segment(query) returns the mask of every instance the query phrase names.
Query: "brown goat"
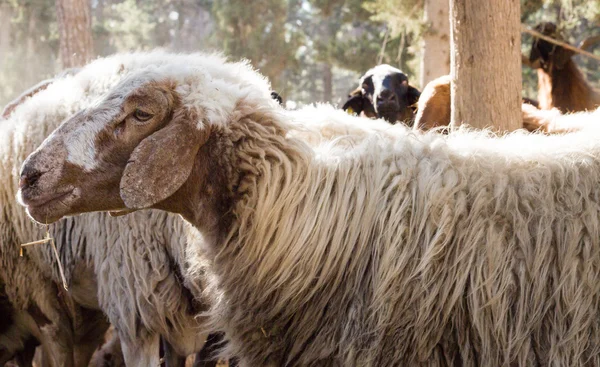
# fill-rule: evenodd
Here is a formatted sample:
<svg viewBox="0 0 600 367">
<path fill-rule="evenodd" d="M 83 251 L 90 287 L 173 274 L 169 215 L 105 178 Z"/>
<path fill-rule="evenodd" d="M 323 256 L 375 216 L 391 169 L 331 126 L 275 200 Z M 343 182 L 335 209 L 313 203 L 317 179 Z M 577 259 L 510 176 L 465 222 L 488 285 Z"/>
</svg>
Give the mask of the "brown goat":
<svg viewBox="0 0 600 367">
<path fill-rule="evenodd" d="M 572 59 L 574 52 L 549 42 L 542 39 L 534 38 L 529 59 L 531 66 L 537 69 L 538 75 L 538 97 L 540 109 L 547 110 L 556 108 L 562 113 L 583 111 L 595 109 L 600 103 L 600 93 L 588 84 L 584 76 Z M 537 25 L 534 30 L 556 39 L 561 39 L 555 23 L 544 22 Z M 586 40 L 581 43 L 589 46 L 590 42 Z"/>
</svg>

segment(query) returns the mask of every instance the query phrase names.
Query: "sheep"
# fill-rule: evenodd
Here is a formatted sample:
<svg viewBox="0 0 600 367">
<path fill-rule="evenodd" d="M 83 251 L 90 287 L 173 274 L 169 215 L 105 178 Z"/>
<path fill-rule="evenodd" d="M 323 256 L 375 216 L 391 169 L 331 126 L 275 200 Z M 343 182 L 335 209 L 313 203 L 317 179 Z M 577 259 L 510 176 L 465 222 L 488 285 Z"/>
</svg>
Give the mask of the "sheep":
<svg viewBox="0 0 600 367">
<path fill-rule="evenodd" d="M 418 102 L 417 112 L 413 128 L 416 130 L 430 130 L 435 128 L 449 126 L 451 119 L 451 79 L 450 75 L 445 75 L 433 80 L 426 85 L 422 92 Z M 523 127 L 529 131 L 534 131 L 540 128 L 547 113 L 539 111 L 536 105 L 537 102 L 528 98 L 523 98 L 522 111 Z M 546 132 L 558 132 L 551 129 Z"/>
<path fill-rule="evenodd" d="M 347 100 L 343 105 L 342 109 L 352 114 L 355 113 L 359 115 L 363 114 L 367 117 L 372 118 L 382 118 L 393 124 L 398 121 L 404 122 L 410 125 L 414 118 L 414 108 L 419 98 L 420 92 L 408 83 L 408 78 L 402 71 L 387 64 L 383 64 L 372 68 L 365 73 L 361 78 L 359 82 L 359 87 L 350 93 Z"/>
<path fill-rule="evenodd" d="M 151 68 L 156 60 L 123 57 L 95 63 L 71 76 L 56 80 L 26 99 L 0 125 L 0 170 L 4 183 L 0 189 L 0 279 L 4 280 L 8 296 L 15 309 L 26 311 L 35 306 L 43 332 L 40 340 L 52 366 L 85 365 L 102 339 L 102 335 L 108 326 L 104 313 L 117 328 L 128 366 L 158 365 L 158 339 L 161 334 L 175 351 L 169 364 L 182 363 L 182 357 L 200 350 L 207 336 L 202 320 L 195 315 L 205 307 L 201 276 L 197 274 L 195 283 L 188 282 L 184 274 L 189 271 L 200 273 L 203 269 L 186 265 L 187 250 L 182 221 L 177 216 L 155 211 L 140 212 L 128 217 L 113 219 L 104 213 L 65 219 L 50 229 L 60 253 L 69 287 L 68 293 L 61 289 L 59 271 L 49 245 L 26 249 L 23 258 L 19 258 L 19 244 L 43 238 L 43 230 L 36 227 L 14 201 L 17 185 L 16 173 L 23 160 L 60 122 L 80 109 L 92 106 L 97 98 L 140 65 Z M 82 334 L 91 331 L 92 341 Z"/>
<path fill-rule="evenodd" d="M 523 107 L 523 119 L 524 127 L 530 131 L 537 131 L 554 134 L 559 133 L 567 133 L 582 130 L 588 128 L 592 124 L 596 123 L 600 117 L 600 108 L 590 112 L 582 112 L 570 114 L 562 114 L 559 110 L 555 108 L 551 110 L 539 110 L 532 106 L 525 108 L 525 104 Z"/>
<path fill-rule="evenodd" d="M 600 365 L 600 186 L 600 129 L 591 128 L 562 136 L 516 133 L 502 137 L 465 129 L 447 135 L 415 132 L 400 124 L 392 126 L 379 119 L 360 127 L 361 119 L 324 105 L 290 114 L 270 99 L 268 83 L 245 63 L 232 63 L 212 55 L 160 55 L 169 61 L 153 70 L 140 70 L 118 83 L 98 104 L 69 118 L 28 157 L 21 168 L 18 198 L 34 221 L 52 223 L 63 217 L 98 210 L 122 213 L 151 208 L 179 214 L 189 223 L 189 243 L 206 253 L 216 289 L 216 305 L 208 313 L 213 329 L 224 330 L 229 342 L 223 354 L 238 355 L 242 366 L 308 365 L 361 366 L 390 365 Z M 322 131 L 331 137 L 304 139 Z M 344 137 L 343 131 L 358 132 Z"/>
<path fill-rule="evenodd" d="M 62 366 L 87 365 L 87 360 L 101 338 L 102 329 L 105 317 L 101 312 L 82 312 L 48 275 L 51 271 L 49 265 L 41 266 L 30 256 L 19 257 L 20 238 L 18 232 L 23 223 L 28 223 L 24 226 L 33 227 L 23 214 L 14 217 L 13 209 L 19 210 L 14 200 L 17 185 L 9 183 L 9 177 L 15 173 L 18 165 L 8 169 L 7 165 L 16 150 L 9 142 L 8 137 L 14 127 L 14 122 L 9 119 L 0 123 L 0 138 L 2 146 L 0 150 L 0 175 L 4 180 L 0 193 L 0 207 L 2 215 L 0 217 L 0 281 L 4 284 L 7 306 L 9 303 L 15 317 L 10 322 L 10 326 L 0 334 L 0 345 L 7 357 L 12 354 L 24 352 L 28 354 L 32 340 L 42 344 L 44 365 Z M 20 98 L 18 102 L 8 104 L 16 109 L 38 91 L 34 91 L 25 98 Z M 30 233 L 38 232 L 33 228 Z M 44 136 L 37 141 L 42 141 Z"/>
<path fill-rule="evenodd" d="M 562 113 L 592 110 L 600 105 L 600 93 L 587 83 L 585 78 L 572 59 L 574 52 L 541 39 L 534 37 L 529 60 L 533 68 L 537 69 L 538 77 L 538 97 L 540 109 L 549 110 L 555 107 Z M 545 35 L 560 39 L 556 25 L 548 22 L 537 24 L 535 30 Z"/>
</svg>

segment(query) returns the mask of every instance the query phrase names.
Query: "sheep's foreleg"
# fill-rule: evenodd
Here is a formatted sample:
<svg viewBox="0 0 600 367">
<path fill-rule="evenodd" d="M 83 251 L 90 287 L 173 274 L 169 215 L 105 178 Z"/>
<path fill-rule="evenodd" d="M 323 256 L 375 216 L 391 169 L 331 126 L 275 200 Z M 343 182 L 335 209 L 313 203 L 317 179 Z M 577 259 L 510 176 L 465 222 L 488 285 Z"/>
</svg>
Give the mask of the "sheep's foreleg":
<svg viewBox="0 0 600 367">
<path fill-rule="evenodd" d="M 83 307 L 79 307 L 78 317 L 78 321 L 75 326 L 75 335 L 76 343 L 74 347 L 74 356 L 75 366 L 80 367 L 78 366 L 84 367 L 88 366 L 93 354 L 98 347 L 101 346 L 104 340 L 104 335 L 110 325 L 105 316 L 101 311 L 91 310 Z"/>
<path fill-rule="evenodd" d="M 184 367 L 186 358 L 180 356 L 176 353 L 171 345 L 167 342 L 165 338 L 161 337 L 161 345 L 163 353 L 163 357 L 162 358 L 164 362 L 164 367 Z"/>
<path fill-rule="evenodd" d="M 126 366 L 131 367 L 158 367 L 160 364 L 159 351 L 160 337 L 156 334 L 151 334 L 133 341 L 129 340 L 126 336 L 119 334 L 124 358 Z"/>
</svg>

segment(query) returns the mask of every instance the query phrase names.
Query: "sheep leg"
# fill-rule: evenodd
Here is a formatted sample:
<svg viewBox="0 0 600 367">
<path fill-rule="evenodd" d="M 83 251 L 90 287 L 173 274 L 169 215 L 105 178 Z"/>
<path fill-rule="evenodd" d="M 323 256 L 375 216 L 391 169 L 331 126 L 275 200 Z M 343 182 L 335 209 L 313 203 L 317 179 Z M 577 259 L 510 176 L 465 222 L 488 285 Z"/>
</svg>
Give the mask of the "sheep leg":
<svg viewBox="0 0 600 367">
<path fill-rule="evenodd" d="M 136 340 L 129 340 L 125 335 L 119 334 L 121 341 L 121 345 L 126 366 L 131 367 L 152 367 L 159 366 L 160 362 L 159 353 L 160 336 L 156 334 L 150 334 L 143 338 L 139 338 Z"/>
<path fill-rule="evenodd" d="M 78 318 L 79 321 L 75 329 L 75 337 L 77 341 L 74 347 L 74 355 L 75 365 L 83 367 L 88 366 L 90 360 L 96 349 L 101 346 L 104 340 L 104 335 L 110 325 L 101 311 L 93 310 L 81 307 L 79 307 Z"/>
<path fill-rule="evenodd" d="M 3 366 L 9 361 L 13 358 L 13 354 L 11 353 L 3 347 L 0 347 L 0 366 Z"/>
<path fill-rule="evenodd" d="M 72 344 L 73 345 L 72 335 L 66 330 L 65 323 L 57 323 L 55 324 L 49 324 L 40 328 L 44 337 L 43 336 L 44 342 L 47 346 L 44 350 L 44 355 L 46 355 L 52 366 L 74 367 Z"/>
<path fill-rule="evenodd" d="M 89 367 L 124 367 L 125 363 L 123 357 L 123 353 L 121 347 L 121 342 L 117 333 L 115 332 L 108 331 L 106 335 L 108 339 L 104 345 L 96 352 L 90 362 Z"/>
<path fill-rule="evenodd" d="M 39 344 L 37 340 L 32 337 L 25 342 L 24 349 L 17 354 L 15 358 L 16 365 L 20 367 L 27 367 L 32 366 L 36 348 Z"/>
<path fill-rule="evenodd" d="M 51 366 L 74 367 L 73 352 L 73 345 L 72 322 L 70 316 L 70 309 L 68 303 L 70 300 L 59 291 L 54 283 L 50 283 L 44 290 L 53 288 L 53 292 L 38 295 L 28 309 L 29 313 L 39 328 L 44 352 L 43 357 Z"/>
<path fill-rule="evenodd" d="M 184 367 L 186 358 L 180 356 L 175 352 L 173 348 L 165 338 L 161 336 L 160 338 L 161 342 L 161 348 L 163 353 L 164 367 Z"/>
<path fill-rule="evenodd" d="M 223 333 L 213 333 L 208 336 L 204 345 L 202 349 L 196 355 L 195 361 L 193 367 L 213 367 L 217 366 L 218 359 L 216 355 L 220 346 L 222 345 L 223 341 Z M 229 366 L 233 366 L 231 360 Z"/>
</svg>

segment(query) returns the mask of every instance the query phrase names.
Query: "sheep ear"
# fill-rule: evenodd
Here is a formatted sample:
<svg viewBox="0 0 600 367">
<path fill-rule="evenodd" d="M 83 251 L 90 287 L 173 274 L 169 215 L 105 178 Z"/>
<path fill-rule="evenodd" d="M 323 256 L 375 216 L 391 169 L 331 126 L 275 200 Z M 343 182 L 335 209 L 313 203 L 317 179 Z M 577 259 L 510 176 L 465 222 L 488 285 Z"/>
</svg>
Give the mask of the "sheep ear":
<svg viewBox="0 0 600 367">
<path fill-rule="evenodd" d="M 283 106 L 283 100 L 281 96 L 278 92 L 274 91 L 272 91 L 271 94 L 271 98 L 277 101 L 279 105 Z"/>
<path fill-rule="evenodd" d="M 356 94 L 358 95 L 350 95 L 348 100 L 343 105 L 342 109 L 350 114 L 355 114 L 360 115 L 363 110 L 364 103 L 363 99 L 364 97 L 360 94 Z"/>
<path fill-rule="evenodd" d="M 29 98 L 33 96 L 39 92 L 45 90 L 55 79 L 48 79 L 41 82 L 27 90 L 14 100 L 10 102 L 5 106 L 0 115 L 0 118 L 8 119 L 14 110 L 16 110 L 18 106 L 24 103 Z"/>
<path fill-rule="evenodd" d="M 408 104 L 413 110 L 413 112 L 416 112 L 418 100 L 419 100 L 421 92 L 417 89 L 413 87 L 410 85 L 408 85 L 408 89 L 407 94 Z"/>
<path fill-rule="evenodd" d="M 135 149 L 129 158 L 129 162 L 126 166 L 120 184 L 120 195 L 127 208 L 132 209 L 148 208 L 174 194 L 187 180 L 193 168 L 196 156 L 201 145 L 206 141 L 207 133 L 199 130 L 196 126 L 196 121 L 192 121 L 186 114 L 181 116 L 175 116 L 171 122 L 164 127 L 143 140 Z"/>
</svg>

